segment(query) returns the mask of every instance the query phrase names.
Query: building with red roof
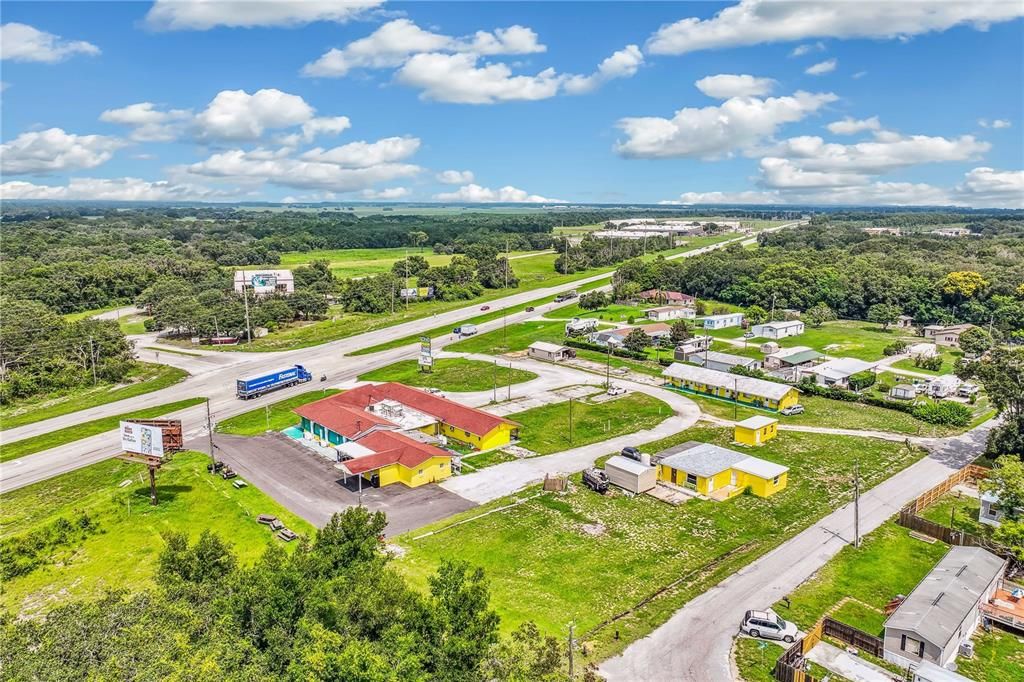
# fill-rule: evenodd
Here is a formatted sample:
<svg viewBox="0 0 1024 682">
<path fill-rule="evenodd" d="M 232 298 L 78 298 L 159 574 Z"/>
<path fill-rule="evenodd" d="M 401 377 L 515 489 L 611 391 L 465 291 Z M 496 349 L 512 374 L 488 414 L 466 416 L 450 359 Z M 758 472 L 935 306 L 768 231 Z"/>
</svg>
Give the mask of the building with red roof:
<svg viewBox="0 0 1024 682">
<path fill-rule="evenodd" d="M 301 417 L 301 429 L 307 437 L 338 451 L 341 461 L 337 467 L 350 475 L 361 475 L 377 486 L 400 481 L 411 487 L 447 478 L 451 472 L 451 453 L 424 441 L 453 439 L 482 450 L 509 444 L 518 434 L 518 423 L 396 382 L 376 385 L 366 385 L 293 409 Z"/>
<path fill-rule="evenodd" d="M 672 306 L 694 306 L 697 298 L 680 292 L 675 291 L 655 289 L 650 289 L 639 292 L 636 296 L 638 300 Z"/>
</svg>

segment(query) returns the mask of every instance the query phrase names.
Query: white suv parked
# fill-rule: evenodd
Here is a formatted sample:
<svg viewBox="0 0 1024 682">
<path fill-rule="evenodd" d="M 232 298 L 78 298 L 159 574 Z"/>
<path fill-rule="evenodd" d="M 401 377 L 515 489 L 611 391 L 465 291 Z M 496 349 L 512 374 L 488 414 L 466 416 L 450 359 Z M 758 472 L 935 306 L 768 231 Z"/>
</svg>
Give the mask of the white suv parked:
<svg viewBox="0 0 1024 682">
<path fill-rule="evenodd" d="M 758 611 L 750 610 L 746 612 L 740 628 L 742 632 L 756 638 L 780 640 L 787 643 L 792 643 L 799 636 L 799 630 L 795 624 L 781 619 L 772 609 L 765 611 Z"/>
</svg>

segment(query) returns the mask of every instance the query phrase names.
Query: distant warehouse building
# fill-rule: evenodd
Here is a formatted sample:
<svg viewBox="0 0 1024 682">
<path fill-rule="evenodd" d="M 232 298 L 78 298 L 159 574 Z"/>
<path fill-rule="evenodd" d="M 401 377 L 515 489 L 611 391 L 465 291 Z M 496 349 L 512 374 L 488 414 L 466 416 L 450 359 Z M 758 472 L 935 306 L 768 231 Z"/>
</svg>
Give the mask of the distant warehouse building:
<svg viewBox="0 0 1024 682">
<path fill-rule="evenodd" d="M 795 387 L 785 384 L 697 367 L 681 363 L 674 363 L 661 373 L 672 387 L 710 396 L 717 397 L 772 410 L 779 410 L 797 404 L 799 400 L 799 392 Z"/>
</svg>

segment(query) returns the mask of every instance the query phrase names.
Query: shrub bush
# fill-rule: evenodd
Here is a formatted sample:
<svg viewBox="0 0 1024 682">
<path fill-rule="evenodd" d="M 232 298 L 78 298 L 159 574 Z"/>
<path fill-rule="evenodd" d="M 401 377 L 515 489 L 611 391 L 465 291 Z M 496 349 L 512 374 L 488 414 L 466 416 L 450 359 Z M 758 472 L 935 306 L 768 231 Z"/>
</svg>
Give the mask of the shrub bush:
<svg viewBox="0 0 1024 682">
<path fill-rule="evenodd" d="M 922 403 L 914 407 L 913 415 L 920 420 L 933 424 L 963 427 L 970 423 L 972 414 L 970 409 L 964 405 L 956 402 L 944 400 L 930 403 Z"/>
<path fill-rule="evenodd" d="M 858 372 L 850 376 L 848 381 L 850 388 L 854 391 L 860 391 L 873 385 L 877 381 L 877 376 L 871 369 L 860 372 Z"/>
<path fill-rule="evenodd" d="M 593 350 L 602 353 L 608 353 L 607 348 L 601 345 L 570 338 L 565 340 L 565 345 L 576 348 L 588 350 Z M 621 357 L 640 360 L 647 360 L 647 354 L 641 353 L 633 352 L 623 348 L 616 348 L 611 351 L 613 356 Z"/>
<path fill-rule="evenodd" d="M 908 344 L 902 340 L 898 340 L 886 346 L 883 350 L 883 354 L 886 356 L 890 356 L 900 354 L 906 351 Z"/>
</svg>

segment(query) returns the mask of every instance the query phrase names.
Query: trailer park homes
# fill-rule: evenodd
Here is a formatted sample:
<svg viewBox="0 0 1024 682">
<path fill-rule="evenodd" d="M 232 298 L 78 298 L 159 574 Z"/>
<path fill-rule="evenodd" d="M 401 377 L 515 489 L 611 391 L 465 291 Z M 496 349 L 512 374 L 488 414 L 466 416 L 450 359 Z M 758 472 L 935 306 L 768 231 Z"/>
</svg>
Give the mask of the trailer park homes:
<svg viewBox="0 0 1024 682">
<path fill-rule="evenodd" d="M 662 373 L 671 387 L 713 397 L 722 398 L 757 407 L 773 410 L 780 410 L 799 403 L 799 392 L 797 388 L 784 384 L 703 368 L 681 363 L 673 363 Z"/>
<path fill-rule="evenodd" d="M 366 385 L 294 409 L 301 418 L 301 429 L 305 437 L 337 451 L 340 469 L 351 475 L 361 475 L 374 485 L 387 485 L 396 481 L 412 487 L 447 478 L 451 473 L 451 453 L 433 443 L 446 444 L 448 438 L 483 450 L 508 444 L 518 436 L 518 423 L 399 383 L 386 383 L 378 385 Z"/>
</svg>

